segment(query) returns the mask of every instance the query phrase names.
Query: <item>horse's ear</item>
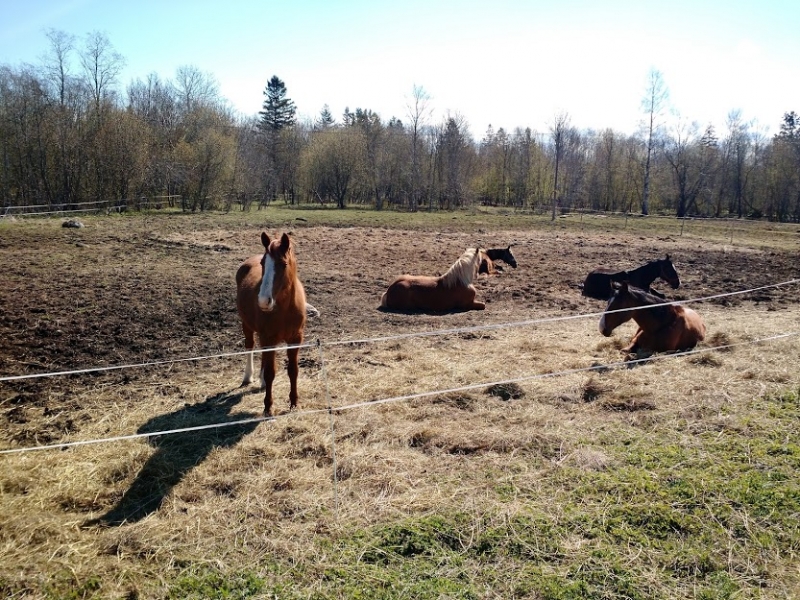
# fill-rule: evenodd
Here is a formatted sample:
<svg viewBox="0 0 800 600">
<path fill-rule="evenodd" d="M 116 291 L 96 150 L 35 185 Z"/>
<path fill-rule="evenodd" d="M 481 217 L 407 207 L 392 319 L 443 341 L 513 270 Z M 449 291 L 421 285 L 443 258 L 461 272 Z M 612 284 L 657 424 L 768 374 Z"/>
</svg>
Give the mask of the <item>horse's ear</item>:
<svg viewBox="0 0 800 600">
<path fill-rule="evenodd" d="M 282 252 L 287 252 L 291 246 L 291 239 L 287 233 L 283 233 L 281 237 L 280 246 Z"/>
<path fill-rule="evenodd" d="M 262 231 L 261 236 L 261 241 L 266 250 L 267 249 L 268 249 L 271 242 L 271 241 L 268 234 L 264 231 Z"/>
<path fill-rule="evenodd" d="M 669 261 L 671 260 L 671 258 L 669 253 L 667 253 L 666 256 L 666 260 Z"/>
</svg>

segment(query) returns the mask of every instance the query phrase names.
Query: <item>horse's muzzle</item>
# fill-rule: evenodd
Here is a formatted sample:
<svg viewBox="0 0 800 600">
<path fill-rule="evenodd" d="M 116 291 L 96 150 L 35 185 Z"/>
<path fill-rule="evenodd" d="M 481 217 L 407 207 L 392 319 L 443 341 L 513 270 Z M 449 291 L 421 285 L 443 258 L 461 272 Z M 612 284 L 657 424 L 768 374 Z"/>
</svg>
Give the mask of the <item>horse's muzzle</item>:
<svg viewBox="0 0 800 600">
<path fill-rule="evenodd" d="M 608 337 L 613 333 L 613 329 L 607 329 L 605 321 L 605 315 L 600 320 L 598 326 L 599 331 L 603 336 Z"/>
<path fill-rule="evenodd" d="M 263 311 L 268 312 L 272 311 L 275 307 L 275 302 L 273 298 L 263 299 L 260 296 L 258 299 L 258 304 L 259 308 Z"/>
</svg>

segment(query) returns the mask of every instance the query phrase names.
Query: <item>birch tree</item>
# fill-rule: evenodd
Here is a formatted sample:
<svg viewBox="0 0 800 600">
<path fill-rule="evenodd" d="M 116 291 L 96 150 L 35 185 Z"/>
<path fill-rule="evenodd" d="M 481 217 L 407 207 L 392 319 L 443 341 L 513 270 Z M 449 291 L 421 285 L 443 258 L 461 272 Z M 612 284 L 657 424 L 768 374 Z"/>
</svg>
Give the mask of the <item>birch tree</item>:
<svg viewBox="0 0 800 600">
<path fill-rule="evenodd" d="M 649 204 L 651 173 L 651 166 L 659 132 L 662 126 L 663 113 L 667 105 L 669 93 L 660 70 L 651 69 L 648 76 L 648 83 L 645 95 L 642 101 L 642 107 L 646 114 L 645 129 L 645 153 L 644 176 L 641 210 L 643 215 L 649 214 Z"/>
</svg>

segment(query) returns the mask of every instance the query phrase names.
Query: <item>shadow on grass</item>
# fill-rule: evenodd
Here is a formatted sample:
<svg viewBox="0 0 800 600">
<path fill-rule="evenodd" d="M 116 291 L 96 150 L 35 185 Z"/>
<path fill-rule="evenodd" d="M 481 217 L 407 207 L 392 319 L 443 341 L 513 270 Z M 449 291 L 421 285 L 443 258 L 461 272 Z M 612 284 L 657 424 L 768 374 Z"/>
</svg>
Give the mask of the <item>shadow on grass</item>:
<svg viewBox="0 0 800 600">
<path fill-rule="evenodd" d="M 196 431 L 177 433 L 147 438 L 149 443 L 157 448 L 156 452 L 149 458 L 117 505 L 101 516 L 85 523 L 84 527 L 99 526 L 112 526 L 139 521 L 159 509 L 164 500 L 189 471 L 204 461 L 214 448 L 234 446 L 255 429 L 259 423 L 255 422 Z M 228 414 L 242 399 L 244 392 L 214 395 L 201 403 L 187 406 L 177 411 L 151 419 L 138 429 L 137 433 L 147 433 L 238 421 L 261 416 L 254 414 L 241 413 L 234 415 Z"/>
</svg>

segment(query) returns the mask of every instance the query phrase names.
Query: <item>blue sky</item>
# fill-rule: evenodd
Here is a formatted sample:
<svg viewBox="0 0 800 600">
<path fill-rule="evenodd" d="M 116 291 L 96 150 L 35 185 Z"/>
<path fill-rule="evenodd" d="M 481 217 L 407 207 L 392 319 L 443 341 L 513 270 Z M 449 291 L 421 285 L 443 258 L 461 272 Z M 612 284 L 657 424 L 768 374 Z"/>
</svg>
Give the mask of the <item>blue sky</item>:
<svg viewBox="0 0 800 600">
<path fill-rule="evenodd" d="M 422 86 L 431 98 L 432 122 L 439 122 L 449 113 L 465 117 L 475 138 L 482 137 L 489 124 L 511 130 L 518 126 L 546 132 L 557 114 L 567 113 L 573 126 L 633 133 L 643 115 L 641 105 L 651 68 L 659 69 L 670 94 L 670 104 L 684 120 L 715 125 L 722 136 L 729 111 L 740 110 L 743 119 L 775 134 L 785 111 L 800 111 L 800 2 L 720 0 L 650 2 L 646 0 L 582 1 L 499 0 L 474 2 L 444 0 L 338 1 L 286 0 L 280 3 L 268 1 L 102 0 L 0 0 L 0 64 L 37 63 L 49 47 L 45 32 L 50 27 L 75 35 L 79 41 L 89 32 L 102 31 L 126 61 L 120 87 L 154 72 L 163 78 L 172 78 L 178 67 L 190 65 L 214 76 L 224 97 L 242 114 L 253 115 L 260 110 L 266 85 L 272 74 L 283 79 L 300 115 L 314 118 L 326 103 L 338 120 L 345 107 L 372 109 L 386 119 L 395 116 L 405 121 L 414 86 Z"/>
</svg>

